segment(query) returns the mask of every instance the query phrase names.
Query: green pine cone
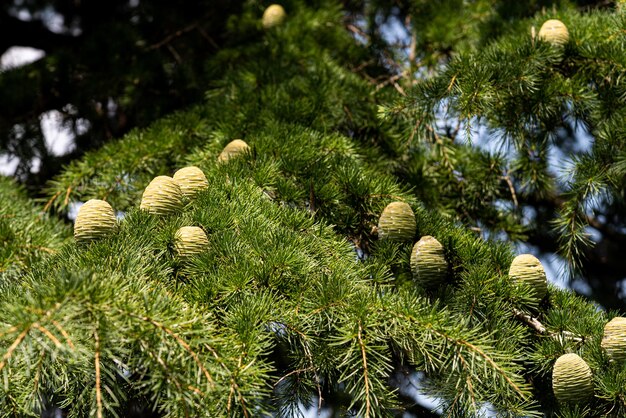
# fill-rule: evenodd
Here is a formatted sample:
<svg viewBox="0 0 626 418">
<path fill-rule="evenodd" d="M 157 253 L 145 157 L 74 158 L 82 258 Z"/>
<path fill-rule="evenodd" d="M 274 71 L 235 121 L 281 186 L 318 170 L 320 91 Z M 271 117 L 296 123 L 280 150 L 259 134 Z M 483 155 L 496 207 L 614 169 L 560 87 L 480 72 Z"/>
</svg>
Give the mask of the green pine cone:
<svg viewBox="0 0 626 418">
<path fill-rule="evenodd" d="M 421 283 L 426 288 L 432 288 L 438 286 L 445 280 L 447 272 L 447 264 L 444 254 L 444 248 L 438 240 L 431 236 L 423 236 L 414 246 L 411 255 L 410 263 L 412 272 L 414 279 Z"/>
<path fill-rule="evenodd" d="M 101 238 L 114 232 L 116 228 L 116 217 L 111 205 L 104 200 L 93 199 L 88 201 L 80 207 L 74 225 L 74 236 L 77 241 L 91 241 Z"/>
<path fill-rule="evenodd" d="M 393 202 L 385 207 L 379 219 L 378 228 L 378 235 L 380 239 L 385 239 L 403 241 L 413 240 L 416 232 L 416 222 L 414 212 L 408 204 L 403 202 Z"/>
<path fill-rule="evenodd" d="M 194 226 L 189 226 L 185 227 L 181 227 L 175 234 L 175 245 L 176 251 L 179 257 L 184 258 L 192 256 L 205 250 L 208 245 L 208 240 L 206 235 L 202 228 Z"/>
<path fill-rule="evenodd" d="M 280 25 L 284 21 L 286 17 L 286 13 L 284 9 L 281 5 L 276 4 L 272 4 L 266 8 L 263 14 L 262 19 L 262 24 L 265 29 Z"/>
<path fill-rule="evenodd" d="M 602 347 L 606 352 L 611 361 L 626 361 L 626 318 L 622 317 L 615 317 L 605 325 L 603 337 L 601 344 Z"/>
<path fill-rule="evenodd" d="M 594 390 L 592 372 L 586 362 L 576 354 L 568 353 L 558 358 L 553 367 L 552 380 L 553 392 L 558 401 L 564 403 L 578 403 L 583 402 L 593 395 Z"/>
<path fill-rule="evenodd" d="M 218 162 L 226 162 L 235 157 L 245 153 L 250 149 L 249 145 L 244 141 L 240 139 L 235 139 L 226 145 L 225 147 L 218 157 Z"/>
<path fill-rule="evenodd" d="M 537 299 L 543 299 L 547 293 L 547 278 L 543 267 L 541 263 L 537 258 L 530 254 L 517 255 L 510 266 L 509 275 L 512 280 L 519 283 L 521 282 L 529 284 L 533 290 Z"/>
<path fill-rule="evenodd" d="M 184 195 L 189 198 L 193 197 L 198 191 L 206 189 L 208 186 L 208 182 L 204 173 L 198 167 L 190 166 L 178 170 L 174 175 L 173 178 L 178 184 L 183 194 Z"/>
<path fill-rule="evenodd" d="M 183 209 L 183 194 L 178 184 L 173 178 L 166 176 L 158 176 L 151 181 L 144 191 L 141 202 L 140 208 L 146 210 L 150 213 L 158 215 L 168 215 L 176 213 Z"/>
<path fill-rule="evenodd" d="M 543 23 L 539 31 L 538 35 L 539 39 L 544 41 L 556 46 L 562 45 L 567 43 L 569 39 L 569 33 L 567 28 L 564 23 L 559 20 L 555 19 L 550 19 Z"/>
</svg>

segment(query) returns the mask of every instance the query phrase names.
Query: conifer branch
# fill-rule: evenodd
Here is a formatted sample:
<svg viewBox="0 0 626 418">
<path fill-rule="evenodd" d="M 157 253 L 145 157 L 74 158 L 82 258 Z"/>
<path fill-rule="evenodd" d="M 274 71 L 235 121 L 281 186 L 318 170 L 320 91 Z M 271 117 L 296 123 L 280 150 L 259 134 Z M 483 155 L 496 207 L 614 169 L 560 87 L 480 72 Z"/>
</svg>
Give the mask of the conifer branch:
<svg viewBox="0 0 626 418">
<path fill-rule="evenodd" d="M 369 418 L 370 414 L 371 407 L 370 402 L 370 385 L 368 373 L 367 361 L 367 357 L 362 337 L 362 325 L 360 320 L 358 323 L 358 331 L 357 336 L 361 352 L 362 358 L 364 375 L 363 375 L 365 387 L 365 396 L 366 404 L 365 417 Z"/>
<path fill-rule="evenodd" d="M 506 174 L 506 175 L 501 178 L 507 183 L 507 184 L 509 188 L 513 202 L 514 202 L 515 207 L 518 207 L 519 205 L 516 192 L 513 184 L 510 177 L 509 173 Z"/>
<path fill-rule="evenodd" d="M 67 344 L 71 349 L 75 349 L 75 347 L 68 333 L 56 320 L 50 319 L 50 321 L 59 331 L 65 339 Z"/>
<path fill-rule="evenodd" d="M 8 348 L 6 352 L 2 357 L 0 361 L 0 372 L 4 368 L 14 352 L 24 339 L 34 324 L 29 324 L 17 337 L 13 342 Z"/>
<path fill-rule="evenodd" d="M 402 314 L 405 319 L 416 324 L 424 329 L 429 331 L 442 338 L 458 346 L 467 348 L 486 361 L 506 382 L 522 399 L 526 400 L 528 397 L 521 388 L 521 387 L 512 380 L 507 371 L 502 368 L 496 361 L 479 347 L 463 339 L 454 337 L 445 332 L 438 330 L 430 323 L 423 323 L 413 316 Z"/>
<path fill-rule="evenodd" d="M 178 335 L 172 330 L 164 325 L 146 316 L 137 315 L 133 313 L 125 312 L 118 310 L 118 312 L 122 313 L 150 324 L 159 329 L 171 337 L 186 351 L 187 351 L 204 375 L 211 387 L 215 387 L 215 382 L 208 371 L 200 360 L 198 354 L 192 350 L 188 343 L 186 342 Z"/>
<path fill-rule="evenodd" d="M 247 409 L 245 400 L 241 392 L 238 384 L 236 380 L 236 375 L 234 372 L 231 376 L 229 397 L 228 398 L 228 408 L 227 408 L 230 413 L 232 404 L 232 398 L 235 392 L 241 405 L 243 414 L 246 418 L 250 418 Z M 244 354 L 243 352 L 239 357 L 237 366 L 238 370 L 236 373 L 238 373 L 241 371 L 242 362 Z"/>
<path fill-rule="evenodd" d="M 41 376 L 41 372 L 44 365 L 45 351 L 46 353 L 45 349 L 42 348 L 40 351 L 39 356 L 37 363 L 37 367 L 35 372 L 35 376 L 33 380 L 33 393 L 37 393 L 39 386 L 39 381 Z"/>
<path fill-rule="evenodd" d="M 303 348 L 308 362 L 310 366 L 304 369 L 300 369 L 304 372 L 309 370 L 312 371 L 314 375 L 315 383 L 318 395 L 318 411 L 320 411 L 322 406 L 323 401 L 322 390 L 320 382 L 320 378 L 317 371 L 317 368 L 314 363 L 310 347 L 309 348 L 308 338 L 305 334 L 291 325 L 289 324 L 281 323 L 290 330 L 298 335 L 302 338 L 303 342 Z M 283 376 L 279 381 L 283 380 L 287 376 Z"/>
<path fill-rule="evenodd" d="M 547 335 L 551 337 L 556 339 L 560 339 L 564 337 L 565 339 L 577 342 L 584 342 L 584 337 L 577 336 L 573 333 L 568 331 L 552 332 L 548 332 L 547 328 L 536 318 L 517 309 L 514 309 L 514 315 L 537 332 L 538 333 L 543 335 Z"/>
<path fill-rule="evenodd" d="M 33 324 L 33 328 L 38 330 L 41 332 L 52 341 L 55 345 L 56 346 L 61 348 L 62 344 L 49 330 L 37 323 Z"/>
<path fill-rule="evenodd" d="M 95 382 L 96 400 L 97 418 L 102 418 L 103 414 L 102 407 L 103 409 L 102 400 L 101 386 L 100 363 L 100 339 L 98 331 L 98 325 L 97 323 L 93 333 L 95 342 L 94 353 L 95 357 L 94 361 L 95 365 Z"/>
</svg>

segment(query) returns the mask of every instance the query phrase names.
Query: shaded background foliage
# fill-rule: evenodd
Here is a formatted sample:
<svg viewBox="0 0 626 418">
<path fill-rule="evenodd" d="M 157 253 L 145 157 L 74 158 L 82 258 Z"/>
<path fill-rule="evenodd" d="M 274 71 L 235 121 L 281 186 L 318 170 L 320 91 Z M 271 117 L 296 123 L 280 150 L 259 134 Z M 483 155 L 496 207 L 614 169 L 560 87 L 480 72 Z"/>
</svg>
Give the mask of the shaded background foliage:
<svg viewBox="0 0 626 418">
<path fill-rule="evenodd" d="M 205 61 L 226 41 L 223 37 L 228 16 L 240 10 L 241 2 L 218 0 L 179 3 L 164 1 L 23 1 L 3 2 L 0 18 L 0 54 L 13 46 L 27 46 L 42 50 L 46 56 L 31 64 L 3 72 L 0 78 L 0 151 L 20 160 L 15 175 L 35 191 L 60 170 L 63 164 L 81 155 L 87 150 L 97 148 L 110 139 L 119 137 L 134 127 L 144 126 L 164 115 L 201 99 L 208 83 L 203 67 Z M 73 131 L 75 145 L 72 152 L 60 157 L 52 155 L 45 142 L 41 126 L 41 114 L 51 110 L 61 111 L 64 125 Z M 30 172 L 35 158 L 42 161 L 37 173 Z"/>
</svg>

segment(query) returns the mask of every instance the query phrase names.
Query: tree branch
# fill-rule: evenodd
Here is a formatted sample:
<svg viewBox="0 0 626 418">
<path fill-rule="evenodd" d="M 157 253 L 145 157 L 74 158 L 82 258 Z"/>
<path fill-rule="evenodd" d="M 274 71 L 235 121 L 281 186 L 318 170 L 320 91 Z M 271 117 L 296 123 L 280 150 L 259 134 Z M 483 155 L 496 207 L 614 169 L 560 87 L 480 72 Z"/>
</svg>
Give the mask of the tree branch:
<svg viewBox="0 0 626 418">
<path fill-rule="evenodd" d="M 584 341 L 583 337 L 576 336 L 574 333 L 567 331 L 562 331 L 558 333 L 554 332 L 548 332 L 546 328 L 538 319 L 531 316 L 517 309 L 514 309 L 514 315 L 523 322 L 530 327 L 540 334 L 546 335 L 557 339 L 562 338 L 578 342 Z"/>
</svg>

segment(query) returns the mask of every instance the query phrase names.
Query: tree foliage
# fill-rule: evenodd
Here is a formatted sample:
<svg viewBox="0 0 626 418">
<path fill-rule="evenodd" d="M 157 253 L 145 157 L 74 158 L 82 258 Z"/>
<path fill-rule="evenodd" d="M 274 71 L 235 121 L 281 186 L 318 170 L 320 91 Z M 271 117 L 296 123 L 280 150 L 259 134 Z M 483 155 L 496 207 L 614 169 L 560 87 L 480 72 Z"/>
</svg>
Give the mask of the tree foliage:
<svg viewBox="0 0 626 418">
<path fill-rule="evenodd" d="M 230 43 L 203 62 L 207 84 L 204 101 L 110 142 L 69 164 L 46 188 L 45 209 L 66 213 L 72 204 L 94 198 L 107 200 L 121 215 L 118 232 L 93 243 L 62 242 L 67 231 L 52 220 L 7 242 L 2 265 L 19 266 L 2 274 L 0 305 L 0 410 L 4 416 L 38 415 L 47 408 L 61 407 L 68 416 L 127 416 L 140 410 L 162 416 L 295 416 L 302 406 L 330 408 L 337 416 L 401 416 L 406 410 L 420 416 L 427 413 L 404 386 L 418 373 L 425 375 L 422 391 L 436 397 L 445 416 L 482 416 L 492 412 L 501 416 L 623 416 L 626 412 L 626 364 L 610 361 L 601 347 L 604 324 L 618 312 L 606 312 L 581 297 L 550 285 L 547 297 L 538 302 L 530 286 L 513 283 L 507 272 L 515 253 L 507 239 L 527 239 L 561 247 L 573 262 L 584 263 L 577 236 L 589 220 L 589 193 L 602 190 L 605 223 L 621 221 L 623 173 L 620 94 L 621 8 L 582 13 L 567 2 L 559 6 L 572 38 L 563 49 L 532 38 L 529 28 L 545 20 L 538 5 L 524 9 L 488 8 L 484 1 L 462 8 L 455 2 L 443 2 L 453 24 L 479 13 L 468 35 L 442 41 L 439 19 L 424 19 L 423 11 L 437 12 L 424 1 L 397 8 L 372 2 L 373 11 L 327 1 L 311 7 L 299 2 L 286 3 L 286 23 L 266 31 L 258 24 L 263 7 L 252 1 L 226 21 L 223 37 Z M 207 175 L 208 186 L 173 216 L 159 217 L 138 209 L 143 190 L 155 175 L 169 175 L 185 165 L 196 165 Z M 551 390 L 552 368 L 558 356 L 571 352 L 579 354 L 594 371 L 594 397 L 581 405 L 558 404 Z M 349 16 L 366 16 L 372 22 L 396 14 L 410 30 L 420 18 L 427 24 L 415 31 L 414 51 L 424 51 L 423 60 L 393 60 L 396 48 L 376 48 L 381 33 Z M 409 260 L 414 241 L 429 234 L 442 243 L 448 268 L 444 284 L 435 289 L 425 288 L 413 277 Z M 413 241 L 380 240 L 375 229 L 382 210 L 392 201 L 408 202 L 416 215 L 417 231 Z M 191 259 L 180 259 L 174 245 L 177 228 L 200 225 L 209 238 L 206 250 Z M 549 170 L 549 153 L 556 148 L 577 152 L 570 179 Z M 244 138 L 251 150 L 225 163 L 216 162 L 221 149 L 234 138 Z M 2 206 L 17 210 L 26 225 L 38 218 L 38 209 L 1 193 Z M 48 240 L 53 254 L 12 255 L 28 240 Z M 492 43 L 479 28 L 491 19 L 501 22 L 507 15 L 515 24 L 494 32 Z M 580 124 L 593 139 L 588 150 L 570 149 Z M 483 141 L 512 148 L 510 153 L 474 145 Z M 556 219 L 560 245 L 543 222 Z M 573 212 L 577 223 L 566 223 Z"/>
</svg>

